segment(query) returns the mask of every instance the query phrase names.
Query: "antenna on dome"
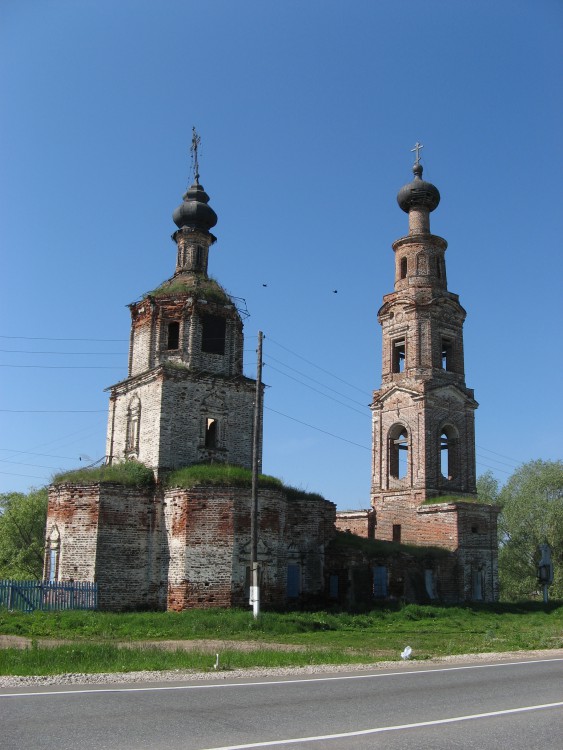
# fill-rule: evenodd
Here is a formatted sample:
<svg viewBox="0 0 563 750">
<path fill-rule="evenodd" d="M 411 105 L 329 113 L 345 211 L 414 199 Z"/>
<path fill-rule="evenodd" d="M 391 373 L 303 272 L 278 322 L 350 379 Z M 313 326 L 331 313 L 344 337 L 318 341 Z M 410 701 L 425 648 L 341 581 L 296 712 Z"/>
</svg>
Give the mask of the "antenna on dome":
<svg viewBox="0 0 563 750">
<path fill-rule="evenodd" d="M 196 184 L 199 184 L 199 172 L 198 149 L 201 142 L 201 139 L 194 125 L 192 128 L 192 138 L 190 150 L 191 154 L 192 162 L 192 166 L 194 173 L 194 180 Z"/>
</svg>

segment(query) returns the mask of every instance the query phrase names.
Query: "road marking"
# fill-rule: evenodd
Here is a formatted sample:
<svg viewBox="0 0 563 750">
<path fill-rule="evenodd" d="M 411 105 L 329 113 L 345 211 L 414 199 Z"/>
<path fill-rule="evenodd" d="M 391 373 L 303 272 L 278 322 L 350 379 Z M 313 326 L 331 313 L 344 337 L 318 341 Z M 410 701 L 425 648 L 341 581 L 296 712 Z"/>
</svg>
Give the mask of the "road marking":
<svg viewBox="0 0 563 750">
<path fill-rule="evenodd" d="M 208 748 L 204 750 L 249 750 L 253 748 L 260 748 L 291 745 L 291 744 L 335 740 L 401 730 L 441 725 L 464 721 L 494 717 L 511 714 L 554 708 L 563 706 L 563 702 L 538 705 L 478 714 L 468 715 L 436 720 L 401 725 L 382 727 L 328 735 L 304 737 L 284 740 L 269 741 Z"/>
<path fill-rule="evenodd" d="M 337 681 L 379 679 L 387 677 L 436 673 L 467 670 L 538 664 L 563 661 L 563 657 L 556 658 L 487 664 L 472 665 L 431 669 L 396 671 L 392 672 L 357 674 L 351 675 L 281 680 L 203 684 L 142 687 L 82 688 L 75 690 L 42 691 L 32 692 L 0 693 L 0 698 L 8 698 L 43 697 L 61 695 L 75 695 L 99 693 L 144 692 L 211 689 L 242 687 L 261 687 L 273 685 L 285 685 Z"/>
</svg>

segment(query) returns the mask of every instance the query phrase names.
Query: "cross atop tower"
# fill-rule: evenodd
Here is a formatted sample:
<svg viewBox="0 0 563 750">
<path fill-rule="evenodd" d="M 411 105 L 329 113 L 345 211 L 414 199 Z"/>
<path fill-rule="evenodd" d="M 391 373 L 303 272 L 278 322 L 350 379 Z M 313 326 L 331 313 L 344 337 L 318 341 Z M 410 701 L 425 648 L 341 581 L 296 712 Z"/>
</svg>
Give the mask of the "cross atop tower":
<svg viewBox="0 0 563 750">
<path fill-rule="evenodd" d="M 199 183 L 199 171 L 198 152 L 198 148 L 201 142 L 201 139 L 194 126 L 192 128 L 192 140 L 190 150 L 192 157 L 192 161 L 194 172 L 194 177 L 195 183 Z"/>
<path fill-rule="evenodd" d="M 415 165 L 416 167 L 420 162 L 420 150 L 425 147 L 417 141 L 413 149 L 411 149 L 411 152 L 416 152 Z"/>
</svg>

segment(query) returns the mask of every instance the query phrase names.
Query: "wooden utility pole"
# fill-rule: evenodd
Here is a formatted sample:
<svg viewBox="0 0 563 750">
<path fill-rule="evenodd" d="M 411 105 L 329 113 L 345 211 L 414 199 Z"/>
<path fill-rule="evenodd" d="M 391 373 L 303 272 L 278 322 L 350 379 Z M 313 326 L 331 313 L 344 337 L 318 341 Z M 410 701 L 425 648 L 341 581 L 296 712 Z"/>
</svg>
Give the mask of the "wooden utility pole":
<svg viewBox="0 0 563 750">
<path fill-rule="evenodd" d="M 251 573 L 250 604 L 252 604 L 254 617 L 257 618 L 260 612 L 260 600 L 258 554 L 258 483 L 259 453 L 261 434 L 262 388 L 262 353 L 263 333 L 259 330 L 258 336 L 256 385 L 254 409 L 252 467 L 251 512 Z"/>
</svg>

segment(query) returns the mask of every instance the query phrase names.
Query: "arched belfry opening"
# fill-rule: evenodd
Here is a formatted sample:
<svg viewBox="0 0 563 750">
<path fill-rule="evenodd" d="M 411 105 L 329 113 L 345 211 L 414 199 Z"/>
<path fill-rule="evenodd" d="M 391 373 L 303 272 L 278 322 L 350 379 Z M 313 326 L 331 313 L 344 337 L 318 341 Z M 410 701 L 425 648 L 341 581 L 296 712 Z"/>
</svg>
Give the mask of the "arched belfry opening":
<svg viewBox="0 0 563 750">
<path fill-rule="evenodd" d="M 445 425 L 440 432 L 439 444 L 440 466 L 440 473 L 441 479 L 450 482 L 455 482 L 459 477 L 458 443 L 459 443 L 457 430 L 451 425 Z"/>
<path fill-rule="evenodd" d="M 405 425 L 398 423 L 390 429 L 388 437 L 389 473 L 390 480 L 404 480 L 408 477 L 409 469 L 409 437 L 407 429 Z"/>
</svg>

